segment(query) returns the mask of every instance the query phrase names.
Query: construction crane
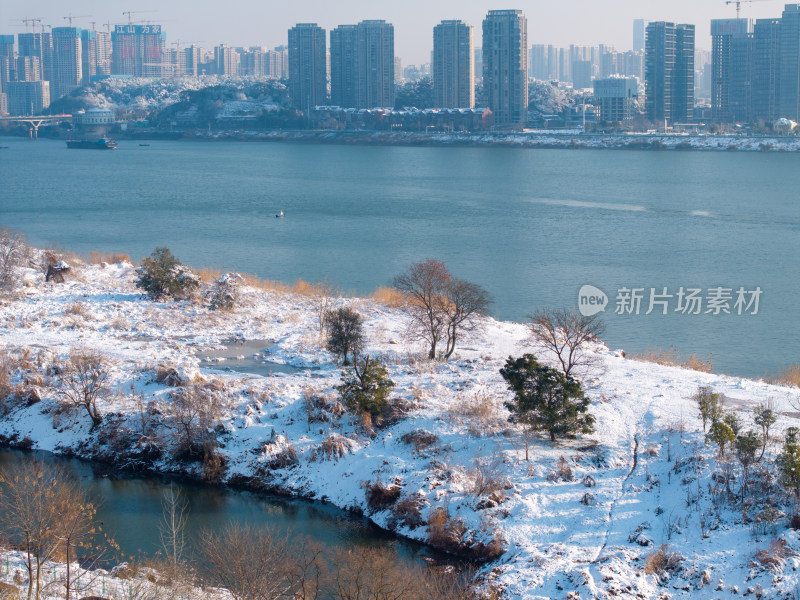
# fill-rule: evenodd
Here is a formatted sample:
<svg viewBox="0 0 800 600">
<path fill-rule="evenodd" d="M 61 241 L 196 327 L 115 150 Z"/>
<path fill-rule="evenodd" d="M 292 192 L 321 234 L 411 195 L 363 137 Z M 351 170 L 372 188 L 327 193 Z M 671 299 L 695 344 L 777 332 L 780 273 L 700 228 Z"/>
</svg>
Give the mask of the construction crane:
<svg viewBox="0 0 800 600">
<path fill-rule="evenodd" d="M 132 15 L 136 14 L 154 12 L 158 12 L 155 10 L 143 10 L 139 11 L 123 11 L 122 15 L 127 15 L 128 17 L 128 24 L 133 24 Z"/>
<path fill-rule="evenodd" d="M 70 28 L 71 26 L 72 28 L 73 19 L 86 18 L 90 18 L 93 16 L 91 15 L 86 15 L 74 16 L 71 13 L 67 16 L 63 17 L 64 20 L 68 20 Z"/>
<path fill-rule="evenodd" d="M 43 22 L 41 18 L 29 18 L 27 17 L 23 19 L 16 20 L 16 22 L 21 22 L 25 24 L 27 34 L 29 31 L 29 26 L 33 24 L 34 32 L 35 34 L 35 27 L 37 22 L 39 23 Z"/>
<path fill-rule="evenodd" d="M 740 18 L 741 6 L 742 3 L 746 3 L 761 2 L 768 0 L 726 0 L 725 4 L 728 5 L 734 4 L 736 8 L 736 19 Z"/>
</svg>

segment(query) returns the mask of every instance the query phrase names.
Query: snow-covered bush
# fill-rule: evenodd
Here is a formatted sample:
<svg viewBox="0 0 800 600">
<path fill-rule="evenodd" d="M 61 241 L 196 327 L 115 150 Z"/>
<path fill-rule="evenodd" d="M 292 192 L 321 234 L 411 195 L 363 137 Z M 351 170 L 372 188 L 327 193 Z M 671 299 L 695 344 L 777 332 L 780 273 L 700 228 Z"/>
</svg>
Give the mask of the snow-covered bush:
<svg viewBox="0 0 800 600">
<path fill-rule="evenodd" d="M 200 284 L 199 278 L 189 269 L 183 265 L 165 246 L 155 250 L 150 257 L 143 259 L 141 267 L 137 270 L 138 276 L 136 287 L 142 289 L 151 299 L 156 301 L 169 298 L 185 298 L 198 288 Z"/>
<path fill-rule="evenodd" d="M 243 282 L 243 277 L 237 273 L 226 273 L 215 281 L 213 286 L 208 295 L 209 306 L 211 310 L 231 311 L 241 302 L 241 294 L 240 287 Z"/>
<path fill-rule="evenodd" d="M 327 393 L 322 393 L 319 389 L 309 388 L 303 392 L 303 404 L 307 417 L 308 423 L 323 422 L 329 422 L 337 420 L 346 412 L 344 405 L 333 394 Z"/>
</svg>

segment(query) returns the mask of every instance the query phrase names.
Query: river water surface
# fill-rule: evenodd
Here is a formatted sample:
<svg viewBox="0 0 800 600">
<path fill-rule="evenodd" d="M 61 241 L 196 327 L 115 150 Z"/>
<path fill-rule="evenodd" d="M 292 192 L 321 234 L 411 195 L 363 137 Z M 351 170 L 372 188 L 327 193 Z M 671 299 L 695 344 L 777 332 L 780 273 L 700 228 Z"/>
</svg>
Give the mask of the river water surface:
<svg viewBox="0 0 800 600">
<path fill-rule="evenodd" d="M 362 147 L 276 143 L 152 141 L 149 148 L 124 140 L 115 152 L 68 151 L 62 141 L 3 139 L 10 149 L 0 151 L 0 224 L 24 230 L 36 245 L 55 242 L 72 251 L 121 251 L 140 259 L 158 246 L 168 246 L 186 263 L 255 273 L 261 277 L 284 281 L 329 279 L 347 291 L 367 293 L 387 283 L 409 263 L 431 257 L 444 260 L 455 274 L 483 285 L 495 296 L 494 315 L 519 321 L 540 307 L 577 307 L 578 290 L 585 284 L 595 285 L 609 295 L 611 305 L 604 315 L 609 345 L 632 352 L 673 345 L 683 353 L 714 354 L 714 370 L 756 377 L 800 360 L 800 319 L 796 318 L 800 289 L 800 220 L 798 155 L 777 153 L 530 150 L 507 148 Z M 679 288 L 717 289 L 762 289 L 758 314 L 727 314 L 684 314 L 677 312 Z M 640 314 L 614 314 L 617 291 L 624 287 L 644 290 Z M 647 316 L 650 292 L 672 294 L 666 317 L 659 306 Z"/>
</svg>

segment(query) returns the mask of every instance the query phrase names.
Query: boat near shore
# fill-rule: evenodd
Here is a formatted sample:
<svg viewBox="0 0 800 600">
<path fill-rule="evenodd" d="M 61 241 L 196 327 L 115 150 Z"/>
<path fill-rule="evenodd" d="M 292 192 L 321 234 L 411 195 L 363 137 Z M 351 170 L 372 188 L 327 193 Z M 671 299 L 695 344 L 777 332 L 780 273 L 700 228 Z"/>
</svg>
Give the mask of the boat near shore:
<svg viewBox="0 0 800 600">
<path fill-rule="evenodd" d="M 109 150 L 114 149 L 118 146 L 115 140 L 107 138 L 101 138 L 97 140 L 67 140 L 66 142 L 68 149 L 96 149 Z"/>
</svg>

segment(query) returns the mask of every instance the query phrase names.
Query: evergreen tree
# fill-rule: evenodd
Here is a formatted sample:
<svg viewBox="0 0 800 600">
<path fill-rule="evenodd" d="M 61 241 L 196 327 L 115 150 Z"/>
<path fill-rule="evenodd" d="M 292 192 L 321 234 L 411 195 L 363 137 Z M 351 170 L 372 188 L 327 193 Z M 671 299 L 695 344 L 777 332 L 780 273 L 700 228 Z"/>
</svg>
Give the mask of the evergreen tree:
<svg viewBox="0 0 800 600">
<path fill-rule="evenodd" d="M 763 403 L 754 408 L 754 423 L 761 428 L 761 432 L 762 446 L 760 455 L 758 459 L 759 461 L 763 458 L 770 435 L 770 428 L 777 422 L 777 415 L 771 403 L 763 404 Z"/>
<path fill-rule="evenodd" d="M 732 426 L 729 419 L 717 419 L 712 423 L 706 436 L 706 441 L 711 442 L 718 446 L 720 456 L 724 456 L 726 446 L 734 442 L 736 438 L 736 432 Z"/>
<path fill-rule="evenodd" d="M 515 397 L 504 404 L 511 413 L 510 421 L 524 424 L 532 430 L 548 432 L 551 442 L 555 442 L 559 436 L 568 436 L 580 433 L 589 433 L 593 432 L 594 417 L 587 412 L 590 402 L 584 395 L 579 382 L 558 370 L 539 364 L 534 355 L 527 354 L 517 359 L 509 357 L 505 366 L 500 372 Z"/>
<path fill-rule="evenodd" d="M 196 289 L 199 285 L 199 279 L 173 255 L 167 247 L 156 248 L 149 258 L 143 259 L 142 265 L 138 270 L 138 279 L 135 286 L 143 290 L 153 300 L 159 300 L 171 297 L 180 298 Z"/>
<path fill-rule="evenodd" d="M 389 379 L 386 367 L 379 360 L 364 356 L 353 361 L 353 369 L 348 373 L 344 373 L 344 382 L 337 388 L 345 404 L 351 412 L 358 414 L 369 413 L 372 417 L 379 416 L 388 402 L 388 394 L 395 383 Z"/>
<path fill-rule="evenodd" d="M 337 355 L 341 356 L 344 365 L 348 365 L 348 355 L 352 354 L 354 358 L 362 350 L 364 342 L 363 327 L 363 319 L 359 313 L 347 306 L 334 311 L 329 311 L 326 318 L 328 329 L 328 335 L 327 346 L 328 350 Z"/>
<path fill-rule="evenodd" d="M 703 432 L 706 433 L 707 424 L 712 424 L 720 418 L 722 413 L 723 401 L 721 394 L 713 392 L 712 388 L 707 386 L 700 386 L 693 397 L 697 403 L 702 421 L 703 425 Z"/>
<path fill-rule="evenodd" d="M 791 427 L 786 430 L 784 446 L 781 452 L 776 459 L 776 464 L 780 473 L 781 479 L 784 486 L 792 491 L 799 500 L 800 498 L 800 439 L 800 429 L 795 427 Z"/>
<path fill-rule="evenodd" d="M 742 492 L 742 501 L 744 501 L 749 478 L 749 472 L 752 465 L 756 460 L 756 456 L 762 445 L 761 437 L 755 431 L 747 431 L 736 436 L 734 443 L 735 454 L 742 468 L 742 482 L 741 486 Z"/>
</svg>

